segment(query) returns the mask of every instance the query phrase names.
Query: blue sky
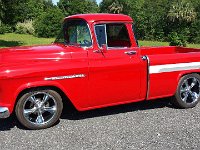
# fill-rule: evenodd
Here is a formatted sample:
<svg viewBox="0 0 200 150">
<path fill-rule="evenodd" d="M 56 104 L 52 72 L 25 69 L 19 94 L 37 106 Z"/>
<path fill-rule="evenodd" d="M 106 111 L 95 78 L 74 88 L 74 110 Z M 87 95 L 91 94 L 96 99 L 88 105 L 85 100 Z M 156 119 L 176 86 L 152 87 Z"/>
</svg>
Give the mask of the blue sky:
<svg viewBox="0 0 200 150">
<path fill-rule="evenodd" d="M 60 0 L 52 0 L 54 4 L 58 4 L 56 3 Z M 96 0 L 98 4 L 103 0 Z"/>
</svg>

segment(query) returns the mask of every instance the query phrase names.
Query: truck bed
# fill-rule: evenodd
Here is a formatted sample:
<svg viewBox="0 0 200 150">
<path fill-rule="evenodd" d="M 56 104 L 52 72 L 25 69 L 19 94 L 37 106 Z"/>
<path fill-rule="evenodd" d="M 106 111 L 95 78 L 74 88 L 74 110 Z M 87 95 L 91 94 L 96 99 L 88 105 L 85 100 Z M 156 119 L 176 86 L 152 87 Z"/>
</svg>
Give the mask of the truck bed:
<svg viewBox="0 0 200 150">
<path fill-rule="evenodd" d="M 148 56 L 149 64 L 149 94 L 148 99 L 153 99 L 161 97 L 166 97 L 174 95 L 176 88 L 178 87 L 173 85 L 178 85 L 179 78 L 185 74 L 188 74 L 200 71 L 200 49 L 191 48 L 177 47 L 173 47 L 169 46 L 167 47 L 140 47 L 142 57 L 144 55 Z M 161 87 L 165 87 L 166 88 L 161 88 Z"/>
<path fill-rule="evenodd" d="M 141 55 L 149 55 L 164 54 L 170 54 L 185 53 L 189 53 L 200 52 L 200 49 L 194 48 L 177 47 L 173 46 L 169 46 L 167 47 L 141 47 Z"/>
</svg>

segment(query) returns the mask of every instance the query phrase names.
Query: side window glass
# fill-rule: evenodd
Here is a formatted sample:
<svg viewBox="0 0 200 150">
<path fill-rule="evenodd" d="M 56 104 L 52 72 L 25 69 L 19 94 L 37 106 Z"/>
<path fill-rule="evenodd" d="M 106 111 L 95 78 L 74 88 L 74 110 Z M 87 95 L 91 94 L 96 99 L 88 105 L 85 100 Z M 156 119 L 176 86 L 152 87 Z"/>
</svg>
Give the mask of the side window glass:
<svg viewBox="0 0 200 150">
<path fill-rule="evenodd" d="M 107 41 L 108 47 L 130 47 L 131 45 L 131 44 L 128 32 L 125 24 L 120 24 L 121 23 L 117 24 L 107 24 L 106 27 L 107 37 Z"/>
<path fill-rule="evenodd" d="M 95 27 L 95 31 L 97 39 L 97 40 L 99 47 L 102 47 L 102 44 L 107 44 L 106 33 L 106 26 L 104 25 L 96 25 Z"/>
</svg>

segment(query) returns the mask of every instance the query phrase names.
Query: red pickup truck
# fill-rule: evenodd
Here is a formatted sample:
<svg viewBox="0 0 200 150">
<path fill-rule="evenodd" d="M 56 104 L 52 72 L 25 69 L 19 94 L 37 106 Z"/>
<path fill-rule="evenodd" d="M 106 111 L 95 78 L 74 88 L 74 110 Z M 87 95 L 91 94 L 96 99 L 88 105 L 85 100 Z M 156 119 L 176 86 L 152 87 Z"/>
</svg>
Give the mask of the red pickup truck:
<svg viewBox="0 0 200 150">
<path fill-rule="evenodd" d="M 22 125 L 30 129 L 41 129 L 49 127 L 55 124 L 58 120 L 61 114 L 63 107 L 63 101 L 66 99 L 71 102 L 78 111 L 82 111 L 116 105 L 141 101 L 167 97 L 172 97 L 172 102 L 177 106 L 181 108 L 190 108 L 196 106 L 200 99 L 200 49 L 185 48 L 179 47 L 139 47 L 135 38 L 133 21 L 129 16 L 113 14 L 83 14 L 66 17 L 64 21 L 62 30 L 54 43 L 50 45 L 40 46 L 4 48 L 0 50 L 0 59 L 1 63 L 0 72 L 0 118 L 8 118 L 13 111 Z"/>
</svg>

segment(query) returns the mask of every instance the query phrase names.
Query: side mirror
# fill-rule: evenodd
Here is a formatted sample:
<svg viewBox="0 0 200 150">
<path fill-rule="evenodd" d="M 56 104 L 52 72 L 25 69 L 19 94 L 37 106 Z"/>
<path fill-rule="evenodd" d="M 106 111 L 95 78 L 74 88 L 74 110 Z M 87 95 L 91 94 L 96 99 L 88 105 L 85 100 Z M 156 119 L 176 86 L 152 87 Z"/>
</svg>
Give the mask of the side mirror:
<svg viewBox="0 0 200 150">
<path fill-rule="evenodd" d="M 104 53 L 106 53 L 108 49 L 107 44 L 102 44 L 101 51 Z"/>
</svg>

